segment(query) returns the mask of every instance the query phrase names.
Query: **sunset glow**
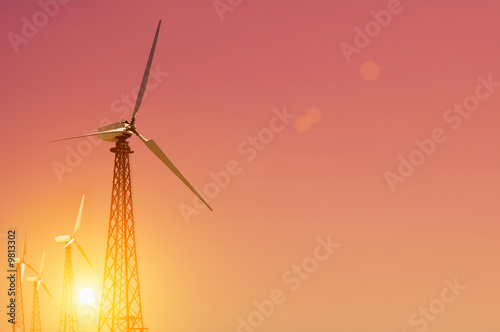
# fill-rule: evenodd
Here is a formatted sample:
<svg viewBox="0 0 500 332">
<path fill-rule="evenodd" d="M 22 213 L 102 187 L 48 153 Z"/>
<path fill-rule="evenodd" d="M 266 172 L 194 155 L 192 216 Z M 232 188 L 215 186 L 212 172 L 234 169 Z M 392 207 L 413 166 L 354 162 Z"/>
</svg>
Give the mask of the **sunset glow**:
<svg viewBox="0 0 500 332">
<path fill-rule="evenodd" d="M 90 288 L 83 288 L 79 293 L 79 299 L 82 304 L 86 305 L 90 305 L 94 303 L 96 299 L 95 296 L 95 292 Z"/>
<path fill-rule="evenodd" d="M 143 324 L 152 332 L 499 332 L 500 253 L 500 1 L 450 1 L 190 0 L 141 1 L 49 0 L 34 1 L 2 0 L 0 4 L 0 91 L 2 159 L 0 202 L 0 246 L 4 264 L 0 300 L 4 309 L 0 332 L 13 330 L 8 321 L 9 299 L 8 230 L 16 230 L 15 249 L 18 259 L 26 236 L 26 262 L 38 271 L 45 250 L 42 280 L 53 297 L 42 289 L 39 296 L 42 331 L 59 331 L 65 258 L 64 243 L 70 242 L 82 196 L 86 195 L 76 240 L 86 255 L 71 242 L 74 287 L 80 330 L 97 332 L 102 299 L 114 169 L 114 144 L 94 136 L 65 141 L 51 141 L 95 132 L 97 128 L 125 120 L 130 122 L 158 23 L 162 20 L 145 95 L 136 122 L 140 134 L 129 137 L 132 199 Z M 33 303 L 33 270 L 26 266 L 23 287 L 25 326 L 29 332 Z M 151 138 L 209 205 L 212 211 L 155 154 Z M 55 237 L 70 234 L 56 244 Z M 135 319 L 122 313 L 122 321 Z"/>
</svg>

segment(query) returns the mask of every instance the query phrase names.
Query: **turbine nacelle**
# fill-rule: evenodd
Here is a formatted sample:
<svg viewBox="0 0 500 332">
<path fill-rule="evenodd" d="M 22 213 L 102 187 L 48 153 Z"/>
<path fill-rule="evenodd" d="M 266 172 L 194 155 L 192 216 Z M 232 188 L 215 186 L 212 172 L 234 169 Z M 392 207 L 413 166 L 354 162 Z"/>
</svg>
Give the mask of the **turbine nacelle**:
<svg viewBox="0 0 500 332">
<path fill-rule="evenodd" d="M 37 277 L 30 277 L 26 279 L 28 280 L 26 281 L 31 282 L 38 282 L 39 278 Z"/>
<path fill-rule="evenodd" d="M 120 137 L 128 138 L 131 137 L 133 132 L 132 125 L 125 120 L 118 122 L 104 126 L 98 128 L 98 138 L 104 141 L 111 142 L 117 142 Z"/>
<path fill-rule="evenodd" d="M 21 262 L 21 258 L 14 258 L 14 264 L 19 264 Z"/>
<path fill-rule="evenodd" d="M 66 235 L 62 236 L 58 236 L 55 238 L 55 242 L 60 243 L 67 243 L 73 238 L 69 235 Z"/>
</svg>

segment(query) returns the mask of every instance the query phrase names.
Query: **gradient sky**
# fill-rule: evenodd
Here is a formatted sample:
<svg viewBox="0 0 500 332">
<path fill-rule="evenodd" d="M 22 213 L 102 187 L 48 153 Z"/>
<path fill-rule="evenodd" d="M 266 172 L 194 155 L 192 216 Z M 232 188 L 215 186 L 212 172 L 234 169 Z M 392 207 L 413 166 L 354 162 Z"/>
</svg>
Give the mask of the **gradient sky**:
<svg viewBox="0 0 500 332">
<path fill-rule="evenodd" d="M 54 143 L 48 141 L 94 130 L 102 123 L 120 121 L 131 109 L 121 99 L 139 86 L 158 20 L 163 20 L 152 68 L 160 72 L 141 106 L 136 126 L 145 137 L 154 139 L 186 177 L 200 191 L 233 160 L 241 170 L 209 201 L 215 212 L 204 210 L 186 220 L 178 207 L 192 204 L 192 193 L 136 138 L 130 138 L 133 191 L 144 320 L 150 331 L 205 332 L 238 331 L 238 317 L 247 320 L 256 309 L 254 302 L 268 300 L 273 290 L 282 290 L 284 301 L 253 330 L 261 332 L 495 332 L 499 331 L 500 253 L 500 154 L 500 85 L 496 87 L 456 129 L 442 116 L 474 94 L 482 77 L 500 83 L 500 3 L 496 1 L 404 1 L 399 6 L 402 10 L 347 62 L 340 43 L 354 44 L 355 30 L 374 20 L 371 11 L 387 10 L 388 1 L 243 1 L 219 18 L 212 1 L 93 1 L 73 0 L 63 5 L 26 41 L 14 47 L 8 36 L 23 36 L 23 26 L 43 9 L 34 1 L 0 0 L 0 105 L 3 117 L 0 210 L 2 250 L 6 258 L 6 230 L 17 229 L 21 246 L 24 226 L 27 231 L 27 261 L 38 268 L 43 248 L 46 252 L 44 279 L 54 298 L 39 294 L 44 331 L 57 331 L 59 322 L 64 253 L 53 237 L 72 233 L 82 194 L 86 195 L 79 241 L 96 267 L 94 273 L 74 250 L 75 286 L 78 291 L 87 286 L 99 294 L 103 275 L 113 164 L 110 142 L 94 143 L 88 139 Z M 428 140 L 439 127 L 447 138 L 392 192 L 384 174 L 398 171 L 399 157 L 417 156 L 415 140 Z M 294 291 L 284 279 L 294 265 L 310 262 L 321 237 L 340 244 Z M 250 158 L 251 137 L 267 134 L 276 110 L 297 116 Z M 80 328 L 87 331 L 97 331 L 98 303 L 86 307 L 79 303 Z M 455 279 L 467 288 L 451 302 L 439 308 L 441 293 Z M 431 305 L 440 312 L 433 321 L 411 325 L 410 316 Z M 25 319 L 29 328 L 32 299 L 31 284 L 24 282 Z M 360 70 L 367 61 L 368 73 L 379 67 L 378 77 L 367 81 Z M 78 150 L 87 155 L 67 165 L 68 151 Z M 72 170 L 56 176 L 53 163 L 65 164 Z M 1 278 L 1 303 L 7 304 L 6 279 Z M 0 330 L 10 329 L 3 316 Z"/>
</svg>

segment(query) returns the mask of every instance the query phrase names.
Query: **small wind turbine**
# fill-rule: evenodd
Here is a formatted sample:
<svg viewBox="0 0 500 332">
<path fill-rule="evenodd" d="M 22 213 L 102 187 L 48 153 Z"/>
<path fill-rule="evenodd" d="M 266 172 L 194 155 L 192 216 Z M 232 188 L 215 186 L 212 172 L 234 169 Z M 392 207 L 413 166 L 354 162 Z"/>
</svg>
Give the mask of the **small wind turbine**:
<svg viewBox="0 0 500 332">
<path fill-rule="evenodd" d="M 39 286 L 42 285 L 45 290 L 50 297 L 52 297 L 48 289 L 41 279 L 42 274 L 43 270 L 45 251 L 43 251 L 41 263 L 39 272 L 36 277 L 32 277 L 28 278 L 28 282 L 34 282 L 34 291 L 33 306 L 31 324 L 30 332 L 42 332 L 41 325 L 40 313 L 39 302 L 39 296 L 38 292 L 39 290 Z"/>
<path fill-rule="evenodd" d="M 73 235 L 56 236 L 55 241 L 59 243 L 65 243 L 64 250 L 65 248 L 65 258 L 64 271 L 62 301 L 60 325 L 59 332 L 71 332 L 78 331 L 78 321 L 75 298 L 74 281 L 71 250 L 72 248 L 72 244 L 75 244 L 92 269 L 92 265 L 89 260 L 83 249 L 76 241 L 76 235 L 80 228 L 82 212 L 85 195 L 83 195 L 74 229 Z"/>
<path fill-rule="evenodd" d="M 93 268 L 91 263 L 84 251 L 82 247 L 76 242 L 76 235 L 79 230 L 80 230 L 81 222 L 82 211 L 84 202 L 85 195 L 83 195 L 82 198 L 79 211 L 75 225 L 73 235 L 69 235 L 57 236 L 54 240 L 59 243 L 63 243 L 67 244 L 63 247 L 66 249 L 71 249 L 71 244 L 75 244 L 78 248 L 90 266 L 92 268 Z"/>
<path fill-rule="evenodd" d="M 17 329 L 24 332 L 25 331 L 24 316 L 24 311 L 22 289 L 22 283 L 24 279 L 24 274 L 26 265 L 28 267 L 37 274 L 38 274 L 34 268 L 25 261 L 26 249 L 26 231 L 24 237 L 23 249 L 21 257 L 14 259 L 14 264 L 16 264 L 16 282 L 16 288 L 15 303 L 16 307 L 15 309 L 16 313 L 16 317 L 15 322 L 13 325 L 13 332 Z"/>
</svg>

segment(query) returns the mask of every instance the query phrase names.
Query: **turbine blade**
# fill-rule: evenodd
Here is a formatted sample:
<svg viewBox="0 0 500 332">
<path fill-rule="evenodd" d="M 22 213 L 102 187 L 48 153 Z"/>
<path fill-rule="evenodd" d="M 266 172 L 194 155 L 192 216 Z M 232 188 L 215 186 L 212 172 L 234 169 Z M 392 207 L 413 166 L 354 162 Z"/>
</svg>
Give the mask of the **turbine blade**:
<svg viewBox="0 0 500 332">
<path fill-rule="evenodd" d="M 23 250 L 21 260 L 24 260 L 24 258 L 26 254 L 26 229 L 24 232 L 23 248 Z"/>
<path fill-rule="evenodd" d="M 25 265 L 31 269 L 34 273 L 38 275 L 39 273 L 29 264 L 25 262 L 24 263 Z"/>
<path fill-rule="evenodd" d="M 41 285 L 41 280 L 37 280 L 37 284 L 36 288 L 37 292 L 39 289 L 40 283 Z"/>
<path fill-rule="evenodd" d="M 83 195 L 78 215 L 75 226 L 74 231 L 73 237 L 75 237 L 76 233 L 78 232 L 80 228 L 81 218 L 84 201 L 85 195 Z"/>
<path fill-rule="evenodd" d="M 94 269 L 88 257 L 81 246 L 75 241 L 75 243 L 82 254 L 88 263 L 92 270 L 94 270 Z"/>
<path fill-rule="evenodd" d="M 73 238 L 63 247 L 66 248 L 72 244 L 74 241 L 75 243 L 75 239 Z"/>
<path fill-rule="evenodd" d="M 119 128 L 121 129 L 115 129 L 104 131 L 93 133 L 82 135 L 66 138 L 49 141 L 51 142 L 55 142 L 68 140 L 86 137 L 91 136 L 95 136 L 101 134 L 114 133 L 118 133 L 123 132 L 123 128 Z"/>
<path fill-rule="evenodd" d="M 26 265 L 22 260 L 21 263 L 21 282 L 23 282 L 24 278 L 24 274 Z"/>
<path fill-rule="evenodd" d="M 51 299 L 52 297 L 52 296 L 45 284 L 43 282 L 39 281 L 49 296 Z"/>
<path fill-rule="evenodd" d="M 164 164 L 184 183 L 212 212 L 213 210 L 209 205 L 204 199 L 180 172 L 163 152 L 155 142 L 151 139 L 149 140 L 145 139 L 140 135 L 138 135 L 145 144 Z"/>
<path fill-rule="evenodd" d="M 44 262 L 45 251 L 44 249 L 42 256 L 41 264 L 40 269 L 39 276 L 42 275 L 43 268 Z"/>
<path fill-rule="evenodd" d="M 161 24 L 161 19 L 158 24 L 151 50 L 149 56 L 147 64 L 142 80 L 139 92 L 137 98 L 131 122 L 132 126 L 134 124 L 136 119 L 139 108 L 142 102 L 148 79 L 153 58 L 158 37 Z"/>
</svg>

